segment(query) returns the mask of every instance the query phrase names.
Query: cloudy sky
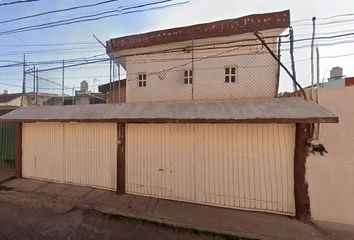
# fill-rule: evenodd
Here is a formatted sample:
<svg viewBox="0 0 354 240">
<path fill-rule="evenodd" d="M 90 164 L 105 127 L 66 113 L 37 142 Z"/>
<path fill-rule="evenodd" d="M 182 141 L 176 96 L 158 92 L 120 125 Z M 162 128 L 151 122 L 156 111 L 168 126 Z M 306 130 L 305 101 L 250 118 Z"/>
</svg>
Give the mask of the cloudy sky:
<svg viewBox="0 0 354 240">
<path fill-rule="evenodd" d="M 115 37 L 161 29 L 194 24 L 230 18 L 235 18 L 250 14 L 278 11 L 290 9 L 291 13 L 291 19 L 296 39 L 311 38 L 311 19 L 314 15 L 318 18 L 317 36 L 330 36 L 354 32 L 354 2 L 349 0 L 339 0 L 335 1 L 315 0 L 310 1 L 300 0 L 249 0 L 245 1 L 233 0 L 191 0 L 185 5 L 163 9 L 123 15 L 96 21 L 20 33 L 1 34 L 2 32 L 28 26 L 66 19 L 89 14 L 93 14 L 151 1 L 147 0 L 140 0 L 134 1 L 122 0 L 99 6 L 60 13 L 8 23 L 0 23 L 0 66 L 22 60 L 24 52 L 28 62 L 81 58 L 104 54 L 104 49 L 93 39 L 92 34 L 96 35 L 103 41 Z M 354 50 L 353 35 L 318 41 L 321 56 L 320 73 L 321 81 L 327 77 L 332 66 L 340 66 L 344 68 L 344 74 L 348 76 L 354 76 L 354 70 L 352 66 Z M 0 6 L 0 22 L 20 17 L 48 11 L 100 2 L 104 0 L 41 0 L 36 2 L 4 6 Z M 309 41 L 296 43 L 295 57 L 298 80 L 303 85 L 310 85 L 310 54 Z M 8 89 L 12 92 L 19 91 L 22 79 L 22 71 L 20 67 L 0 68 L 0 91 Z M 72 73 L 72 79 L 78 79 L 69 83 L 71 87 L 82 80 L 78 75 L 85 77 L 93 84 L 100 84 L 108 81 L 107 64 L 97 65 L 92 78 L 86 74 L 93 69 L 82 68 Z M 281 90 L 291 90 L 291 85 L 290 79 L 282 73 L 281 84 Z M 43 73 L 44 77 L 60 82 L 60 71 L 50 73 Z M 289 62 L 288 51 L 283 51 L 283 62 Z M 47 82 L 43 86 L 56 87 Z M 15 0 L 2 0 L 0 3 L 10 2 Z M 76 43 L 72 45 L 56 45 L 65 43 Z M 174 2 L 181 2 L 185 0 L 177 0 Z M 39 66 L 44 69 L 49 66 Z M 36 46 L 45 44 L 47 46 Z M 346 14 L 346 16 L 337 16 Z"/>
</svg>

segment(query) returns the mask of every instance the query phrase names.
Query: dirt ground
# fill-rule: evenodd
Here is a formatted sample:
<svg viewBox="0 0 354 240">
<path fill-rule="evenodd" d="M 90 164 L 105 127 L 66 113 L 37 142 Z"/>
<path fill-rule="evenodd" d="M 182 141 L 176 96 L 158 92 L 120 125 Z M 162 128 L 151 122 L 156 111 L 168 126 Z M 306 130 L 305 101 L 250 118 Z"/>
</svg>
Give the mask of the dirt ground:
<svg viewBox="0 0 354 240">
<path fill-rule="evenodd" d="M 19 207 L 10 203 L 0 202 L 0 240 L 40 240 L 44 239 L 57 240 L 89 240 L 93 239 L 102 240 L 116 239 L 123 240 L 139 239 L 150 240 L 163 239 L 180 240 L 191 239 L 193 240 L 210 239 L 218 240 L 227 238 L 219 236 L 214 236 L 207 234 L 198 234 L 190 231 L 178 230 L 168 227 L 126 218 L 115 219 L 111 217 L 98 214 L 94 212 L 87 212 L 77 209 L 65 214 L 57 214 L 41 210 Z"/>
</svg>

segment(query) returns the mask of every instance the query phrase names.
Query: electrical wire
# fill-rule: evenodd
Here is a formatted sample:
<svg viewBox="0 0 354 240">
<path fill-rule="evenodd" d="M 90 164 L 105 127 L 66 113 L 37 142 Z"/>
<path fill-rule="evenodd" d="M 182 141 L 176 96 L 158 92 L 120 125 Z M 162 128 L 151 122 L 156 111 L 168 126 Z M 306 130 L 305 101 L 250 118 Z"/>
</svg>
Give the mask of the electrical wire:
<svg viewBox="0 0 354 240">
<path fill-rule="evenodd" d="M 43 16 L 55 13 L 65 12 L 79 9 L 93 7 L 105 4 L 120 1 L 118 0 L 108 0 L 106 1 L 100 2 L 92 4 L 88 4 L 69 8 L 62 9 L 49 11 L 31 15 L 26 16 L 17 18 L 15 18 L 3 21 L 0 21 L 0 24 L 8 23 L 17 21 L 22 20 Z M 34 1 L 40 1 L 38 0 L 31 0 Z"/>
<path fill-rule="evenodd" d="M 59 26 L 75 24 L 76 23 L 88 22 L 95 21 L 107 18 L 115 17 L 121 15 L 136 13 L 153 10 L 181 5 L 188 3 L 188 1 L 165 5 L 160 7 L 155 7 L 137 10 L 132 10 L 133 9 L 137 9 L 149 6 L 161 4 L 173 1 L 174 0 L 163 0 L 161 1 L 157 1 L 143 4 L 132 7 L 128 7 L 117 10 L 113 10 L 101 13 L 90 15 L 83 16 L 69 19 L 40 24 L 29 26 L 14 29 L 0 32 L 0 35 L 5 35 L 36 30 L 51 28 Z M 119 12 L 117 13 L 104 16 L 100 16 L 110 13 L 114 12 Z M 130 10 L 132 11 L 126 11 Z"/>
<path fill-rule="evenodd" d="M 0 3 L 0 6 L 6 6 L 16 4 L 21 4 L 26 3 L 37 2 L 41 0 L 21 0 L 19 1 L 10 2 L 4 3 Z"/>
</svg>

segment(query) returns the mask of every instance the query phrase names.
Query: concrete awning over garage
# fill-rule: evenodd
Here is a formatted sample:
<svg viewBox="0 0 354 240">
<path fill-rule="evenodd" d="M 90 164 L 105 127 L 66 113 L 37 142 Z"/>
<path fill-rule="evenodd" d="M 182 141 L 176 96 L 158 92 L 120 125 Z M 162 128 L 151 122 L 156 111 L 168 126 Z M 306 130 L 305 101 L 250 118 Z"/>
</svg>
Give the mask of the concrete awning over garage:
<svg viewBox="0 0 354 240">
<path fill-rule="evenodd" d="M 306 101 L 299 97 L 292 97 L 288 98 L 262 99 L 229 101 L 216 101 L 165 103 L 135 103 L 113 104 L 91 105 L 57 106 L 45 106 L 20 108 L 1 117 L 0 120 L 6 121 L 25 122 L 41 122 L 45 121 L 68 122 L 122 122 L 141 123 L 154 122 L 158 123 L 171 122 L 218 123 L 216 122 L 233 123 L 313 123 L 317 122 L 324 123 L 333 123 L 338 122 L 338 117 L 323 107 L 311 101 Z"/>
</svg>

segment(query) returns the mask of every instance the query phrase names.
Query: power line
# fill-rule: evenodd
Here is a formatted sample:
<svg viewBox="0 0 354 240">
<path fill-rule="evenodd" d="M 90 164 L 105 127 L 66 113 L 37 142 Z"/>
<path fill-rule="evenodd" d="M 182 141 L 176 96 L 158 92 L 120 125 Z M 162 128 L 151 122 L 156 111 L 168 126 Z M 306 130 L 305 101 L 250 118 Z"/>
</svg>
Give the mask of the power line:
<svg viewBox="0 0 354 240">
<path fill-rule="evenodd" d="M 79 66 L 106 61 L 110 58 L 93 59 L 96 57 L 106 55 L 101 53 L 100 55 L 96 55 L 91 57 L 85 58 L 70 59 L 66 62 L 75 63 L 66 67 L 69 67 Z M 221 44 L 225 45 L 224 41 L 223 43 L 216 43 L 206 45 L 213 47 L 206 48 L 204 44 L 200 50 L 206 50 L 226 48 L 243 47 L 260 46 L 260 43 L 248 44 L 241 44 L 215 47 Z M 180 48 L 174 48 L 162 51 L 156 51 L 144 53 L 144 55 L 150 54 L 165 53 L 182 52 L 184 48 L 178 47 Z M 320 37 L 314 38 L 317 39 L 328 40 L 338 38 L 348 37 L 354 35 L 354 33 L 346 33 L 348 34 L 332 35 L 333 36 Z M 32 62 L 29 64 L 59 64 L 63 60 L 51 60 L 53 61 Z M 15 67 L 21 66 L 22 62 L 18 61 L 14 61 L 14 63 L 6 65 L 0 66 L 0 68 Z M 340 42 L 336 42 L 328 43 L 321 43 L 318 45 L 334 45 L 337 43 L 348 43 L 346 42 Z M 312 38 L 304 38 L 295 40 L 295 42 L 309 41 Z M 273 42 L 268 42 L 268 44 L 277 44 L 277 41 Z M 295 47 L 297 48 L 308 47 L 305 45 Z M 61 68 L 50 68 L 45 70 L 50 70 L 59 69 Z M 249 41 L 249 40 L 256 41 L 253 39 L 249 39 L 241 41 Z M 131 55 L 126 56 L 133 56 L 141 54 L 135 54 Z M 283 41 L 283 43 L 287 43 L 289 41 Z M 194 49 L 198 50 L 199 46 Z M 240 41 L 236 41 L 234 42 L 239 43 Z M 226 44 L 233 44 L 231 42 Z"/>
<path fill-rule="evenodd" d="M 147 11 L 157 9 L 161 9 L 157 7 L 139 10 L 131 11 L 126 11 L 128 10 L 146 7 L 147 6 L 155 5 L 170 2 L 174 0 L 161 0 L 163 1 L 158 1 L 137 5 L 133 7 L 128 7 L 116 10 L 112 10 L 105 12 L 100 13 L 91 15 L 87 15 L 63 20 L 34 25 L 5 31 L 0 32 L 0 35 L 5 35 L 17 33 L 30 31 L 49 28 L 65 25 L 69 25 L 77 23 L 95 21 L 102 19 L 128 14 L 139 12 Z M 181 5 L 187 3 L 188 1 L 182 2 L 161 6 L 164 7 L 169 7 L 177 5 Z M 104 16 L 100 16 L 110 13 L 114 12 L 119 12 L 117 13 Z"/>
<path fill-rule="evenodd" d="M 94 42 L 69 42 L 65 43 L 50 43 L 32 44 L 11 44 L 3 45 L 2 43 L 1 47 L 39 47 L 56 46 L 64 46 L 81 45 L 95 45 L 98 43 Z"/>
<path fill-rule="evenodd" d="M 40 0 L 23 0 L 21 1 L 17 1 L 4 3 L 0 3 L 0 6 L 6 6 L 16 4 L 20 4 L 25 3 L 36 2 Z"/>
<path fill-rule="evenodd" d="M 327 20 L 340 17 L 345 17 L 354 16 L 354 13 L 344 13 L 346 14 L 331 15 L 333 16 L 324 17 L 320 18 L 322 17 L 316 17 L 316 19 L 321 21 L 326 20 Z M 312 18 L 307 18 L 309 19 L 302 19 L 291 21 L 292 24 L 295 23 L 303 22 L 312 21 Z"/>
<path fill-rule="evenodd" d="M 0 21 L 0 24 L 8 23 L 26 19 L 33 18 L 50 14 L 63 12 L 70 11 L 78 9 L 87 8 L 101 5 L 105 4 L 120 1 L 118 0 L 109 0 L 105 1 L 92 4 L 88 4 L 74 7 L 56 10 L 44 12 L 32 15 L 25 16 L 23 17 L 15 18 L 3 21 Z M 33 1 L 40 1 L 38 0 L 30 0 Z M 20 2 L 22 2 L 21 0 Z"/>
</svg>

